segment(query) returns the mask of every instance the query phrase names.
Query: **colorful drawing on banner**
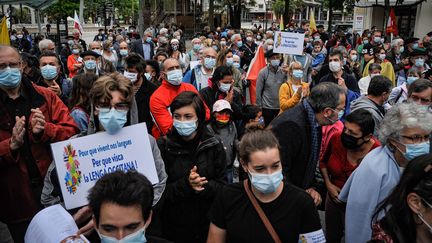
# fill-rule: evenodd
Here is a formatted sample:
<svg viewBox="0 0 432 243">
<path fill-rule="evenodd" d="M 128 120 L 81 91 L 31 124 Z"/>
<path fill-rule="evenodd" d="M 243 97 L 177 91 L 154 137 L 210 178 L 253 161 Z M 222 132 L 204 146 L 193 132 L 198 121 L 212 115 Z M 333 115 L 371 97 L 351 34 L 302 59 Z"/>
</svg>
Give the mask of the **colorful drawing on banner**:
<svg viewBox="0 0 432 243">
<path fill-rule="evenodd" d="M 274 41 L 273 52 L 276 53 L 286 54 L 297 55 L 301 55 L 303 54 L 304 44 L 304 38 L 305 34 L 300 33 L 286 32 L 277 31 L 276 33 L 275 31 Z"/>
<path fill-rule="evenodd" d="M 274 47 L 279 48 L 277 47 L 281 46 L 282 42 L 282 39 L 281 32 L 278 32 L 276 46 Z"/>
<path fill-rule="evenodd" d="M 65 180 L 65 184 L 67 189 L 70 194 L 75 194 L 76 190 L 77 192 L 77 187 L 80 185 L 82 177 L 81 171 L 79 169 L 80 162 L 76 159 L 77 155 L 76 156 L 76 151 L 71 144 L 69 144 L 64 147 L 64 154 L 63 159 L 64 157 L 65 166 L 67 170 L 64 178 Z"/>
</svg>

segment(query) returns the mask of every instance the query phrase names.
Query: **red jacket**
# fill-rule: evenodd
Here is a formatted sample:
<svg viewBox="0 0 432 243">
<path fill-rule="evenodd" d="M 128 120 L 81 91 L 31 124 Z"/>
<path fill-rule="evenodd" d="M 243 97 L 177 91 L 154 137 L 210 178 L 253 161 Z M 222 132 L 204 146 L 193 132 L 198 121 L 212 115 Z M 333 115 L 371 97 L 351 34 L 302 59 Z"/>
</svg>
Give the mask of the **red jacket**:
<svg viewBox="0 0 432 243">
<path fill-rule="evenodd" d="M 0 221 L 9 224 L 29 220 L 40 210 L 40 195 L 37 199 L 33 196 L 26 164 L 23 157 L 18 153 L 15 158 L 11 153 L 9 144 L 12 131 L 14 124 L 11 124 L 11 119 L 2 102 L 0 99 L 0 193 L 1 197 L 0 204 Z M 33 115 L 30 115 L 26 129 L 29 139 L 31 152 L 41 175 L 42 183 L 52 159 L 50 143 L 52 143 L 65 140 L 80 131 L 70 115 L 68 109 L 56 94 L 50 91 L 46 88 L 34 85 L 30 81 L 23 79 L 22 86 L 28 91 L 28 95 L 31 100 L 31 107 L 40 109 L 45 117 L 46 123 L 44 133 L 38 141 L 33 137 L 30 121 Z"/>
<path fill-rule="evenodd" d="M 168 108 L 179 93 L 186 91 L 190 91 L 194 92 L 198 94 L 198 92 L 194 86 L 188 83 L 183 83 L 179 86 L 172 85 L 165 80 L 163 80 L 161 85 L 153 94 L 150 99 L 150 110 L 152 115 L 155 122 L 155 125 L 152 130 L 152 133 L 155 138 L 159 138 L 161 136 L 165 136 L 169 130 L 172 126 L 173 120 Z M 206 105 L 206 120 L 210 120 L 210 111 Z"/>
</svg>

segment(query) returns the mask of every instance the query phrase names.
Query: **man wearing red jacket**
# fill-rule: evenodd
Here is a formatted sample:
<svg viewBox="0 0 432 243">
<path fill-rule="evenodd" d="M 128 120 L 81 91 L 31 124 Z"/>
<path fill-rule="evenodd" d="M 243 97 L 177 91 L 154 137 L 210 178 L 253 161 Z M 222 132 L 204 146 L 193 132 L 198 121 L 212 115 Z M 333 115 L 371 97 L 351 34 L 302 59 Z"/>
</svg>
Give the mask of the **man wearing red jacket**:
<svg viewBox="0 0 432 243">
<path fill-rule="evenodd" d="M 70 116 L 68 109 L 55 93 L 43 87 L 36 86 L 29 80 L 22 76 L 22 60 L 17 50 L 11 47 L 0 45 L 0 168 L 0 221 L 6 223 L 13 238 L 14 242 L 23 242 L 25 232 L 31 219 L 41 208 L 40 199 L 43 182 L 46 172 L 52 160 L 50 144 L 67 139 L 78 132 L 78 128 Z"/>
<path fill-rule="evenodd" d="M 155 138 L 159 138 L 161 136 L 165 136 L 172 126 L 173 120 L 169 110 L 169 106 L 176 96 L 182 92 L 186 91 L 190 91 L 194 92 L 198 94 L 198 92 L 194 86 L 188 83 L 182 83 L 183 75 L 182 70 L 179 63 L 177 59 L 169 58 L 164 61 L 163 64 L 162 71 L 161 69 L 162 84 L 153 94 L 150 99 L 150 110 L 155 122 L 155 125 L 152 130 L 152 133 Z M 206 105 L 206 120 L 210 120 L 210 111 Z"/>
</svg>

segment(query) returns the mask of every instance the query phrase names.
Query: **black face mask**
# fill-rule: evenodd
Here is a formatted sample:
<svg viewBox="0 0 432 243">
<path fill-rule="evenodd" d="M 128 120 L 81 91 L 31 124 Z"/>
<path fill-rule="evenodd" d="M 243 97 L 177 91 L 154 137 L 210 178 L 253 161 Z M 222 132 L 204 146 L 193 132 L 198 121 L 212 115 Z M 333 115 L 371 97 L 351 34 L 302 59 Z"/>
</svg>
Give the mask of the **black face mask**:
<svg viewBox="0 0 432 243">
<path fill-rule="evenodd" d="M 354 137 L 343 132 L 341 136 L 341 142 L 343 146 L 347 149 L 351 150 L 355 150 L 362 146 L 363 144 L 367 142 L 368 141 L 363 141 L 362 143 L 358 144 L 358 141 L 364 137 L 358 138 Z"/>
</svg>

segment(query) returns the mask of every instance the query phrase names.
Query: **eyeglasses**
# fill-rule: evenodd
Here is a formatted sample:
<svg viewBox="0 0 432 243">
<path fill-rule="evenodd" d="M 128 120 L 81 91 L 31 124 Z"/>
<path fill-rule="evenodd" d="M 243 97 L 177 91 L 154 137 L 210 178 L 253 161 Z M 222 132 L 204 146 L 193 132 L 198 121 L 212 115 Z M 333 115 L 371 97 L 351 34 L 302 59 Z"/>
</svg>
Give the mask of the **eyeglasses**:
<svg viewBox="0 0 432 243">
<path fill-rule="evenodd" d="M 425 141 L 429 141 L 430 137 L 429 133 L 428 135 L 420 136 L 421 135 L 407 136 L 403 135 L 399 136 L 410 141 L 415 144 L 420 143 Z"/>
<path fill-rule="evenodd" d="M 427 105 L 431 104 L 431 100 L 429 99 L 422 98 L 415 95 L 411 95 L 411 97 L 410 97 L 414 102 L 419 103 L 422 105 Z"/>
<path fill-rule="evenodd" d="M 0 71 L 4 70 L 8 67 L 13 68 L 19 68 L 21 64 L 21 62 L 13 62 L 9 63 L 1 63 L 0 66 Z"/>
<path fill-rule="evenodd" d="M 130 107 L 129 103 L 124 102 L 122 103 L 118 103 L 113 106 L 112 106 L 109 104 L 101 104 L 97 106 L 96 105 L 96 110 L 103 113 L 104 112 L 109 112 L 113 107 L 115 110 L 122 111 L 128 111 Z"/>
</svg>

